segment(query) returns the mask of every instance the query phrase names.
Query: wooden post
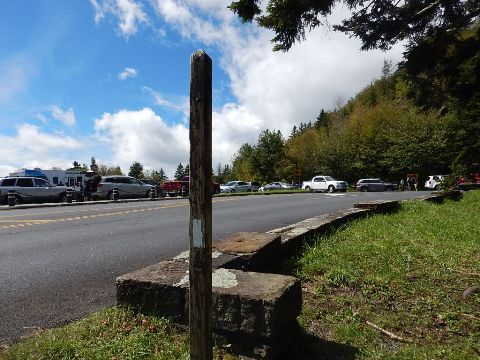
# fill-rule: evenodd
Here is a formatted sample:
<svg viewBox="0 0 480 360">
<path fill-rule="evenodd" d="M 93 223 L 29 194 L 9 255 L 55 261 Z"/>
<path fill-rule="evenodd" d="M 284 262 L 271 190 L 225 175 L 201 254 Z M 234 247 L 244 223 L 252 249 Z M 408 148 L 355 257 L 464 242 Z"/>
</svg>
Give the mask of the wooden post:
<svg viewBox="0 0 480 360">
<path fill-rule="evenodd" d="M 211 193 L 212 185 L 212 60 L 203 50 L 198 50 L 191 56 L 190 109 L 190 126 L 189 130 L 190 142 L 190 220 L 189 227 L 190 247 L 189 270 L 190 293 L 189 298 L 190 348 L 190 360 L 209 360 L 213 358 L 212 341 L 212 257 L 212 197 Z"/>
</svg>

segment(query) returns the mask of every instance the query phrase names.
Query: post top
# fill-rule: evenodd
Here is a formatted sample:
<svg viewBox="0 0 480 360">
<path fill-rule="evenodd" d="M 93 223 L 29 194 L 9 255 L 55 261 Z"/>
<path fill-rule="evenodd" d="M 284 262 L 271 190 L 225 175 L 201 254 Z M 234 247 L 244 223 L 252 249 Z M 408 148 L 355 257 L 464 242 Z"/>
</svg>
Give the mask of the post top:
<svg viewBox="0 0 480 360">
<path fill-rule="evenodd" d="M 202 49 L 199 49 L 193 53 L 191 57 L 192 59 L 205 57 L 211 60 L 211 59 L 207 53 Z"/>
</svg>

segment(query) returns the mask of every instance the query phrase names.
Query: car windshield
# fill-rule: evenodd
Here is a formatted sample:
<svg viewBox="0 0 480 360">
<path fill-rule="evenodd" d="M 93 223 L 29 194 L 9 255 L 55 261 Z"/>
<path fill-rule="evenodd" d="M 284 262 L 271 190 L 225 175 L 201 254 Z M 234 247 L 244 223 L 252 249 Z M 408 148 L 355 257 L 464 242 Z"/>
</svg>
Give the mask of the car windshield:
<svg viewBox="0 0 480 360">
<path fill-rule="evenodd" d="M 226 186 L 232 186 L 236 184 L 236 182 L 235 181 L 231 181 L 231 182 L 226 183 Z"/>
<path fill-rule="evenodd" d="M 335 181 L 337 180 L 332 177 L 330 176 L 325 176 L 325 179 L 328 181 Z"/>
</svg>

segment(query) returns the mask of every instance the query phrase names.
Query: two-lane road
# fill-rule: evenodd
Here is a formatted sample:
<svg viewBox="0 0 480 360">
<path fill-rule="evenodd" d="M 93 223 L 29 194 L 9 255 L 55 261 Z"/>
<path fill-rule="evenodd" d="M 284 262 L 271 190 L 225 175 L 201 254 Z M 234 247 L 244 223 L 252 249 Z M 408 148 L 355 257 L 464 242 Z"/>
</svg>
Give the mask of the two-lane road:
<svg viewBox="0 0 480 360">
<path fill-rule="evenodd" d="M 57 326 L 86 315 L 115 302 L 115 280 L 117 276 L 174 256 L 188 249 L 189 202 L 183 199 L 169 201 L 99 204 L 69 207 L 18 209 L 0 212 L 0 343 L 13 341 L 37 328 Z M 352 207 L 355 202 L 379 199 L 407 199 L 426 195 L 420 192 L 388 192 L 380 193 L 291 194 L 285 195 L 213 198 L 213 239 L 217 240 L 238 231 L 267 231 L 318 215 Z"/>
</svg>

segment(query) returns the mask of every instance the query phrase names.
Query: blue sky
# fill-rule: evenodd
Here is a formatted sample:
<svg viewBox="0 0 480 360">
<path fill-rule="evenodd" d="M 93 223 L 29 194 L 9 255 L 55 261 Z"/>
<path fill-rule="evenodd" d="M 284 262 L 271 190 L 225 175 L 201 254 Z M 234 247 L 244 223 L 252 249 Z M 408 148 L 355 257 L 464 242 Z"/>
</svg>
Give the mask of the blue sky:
<svg viewBox="0 0 480 360">
<path fill-rule="evenodd" d="M 188 158 L 188 129 L 189 63 L 191 54 L 198 49 L 204 49 L 213 59 L 213 158 L 214 164 L 229 162 L 240 145 L 246 142 L 253 143 L 262 129 L 280 129 L 287 137 L 293 125 L 314 119 L 322 108 L 329 109 L 346 100 L 378 76 L 384 59 L 399 61 L 402 49 L 398 46 L 388 53 L 358 51 L 359 43 L 342 35 L 320 29 L 309 34 L 306 41 L 296 46 L 288 54 L 271 52 L 272 34 L 253 25 L 243 25 L 226 8 L 228 0 L 17 0 L 2 3 L 0 14 L 0 132 L 0 177 L 19 167 L 68 167 L 74 160 L 88 164 L 92 155 L 101 163 L 120 165 L 125 172 L 133 161 L 139 161 L 148 169 L 164 168 L 170 177 L 179 161 L 185 164 Z M 332 18 L 333 22 L 345 13 L 341 8 Z"/>
</svg>

